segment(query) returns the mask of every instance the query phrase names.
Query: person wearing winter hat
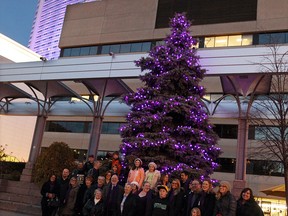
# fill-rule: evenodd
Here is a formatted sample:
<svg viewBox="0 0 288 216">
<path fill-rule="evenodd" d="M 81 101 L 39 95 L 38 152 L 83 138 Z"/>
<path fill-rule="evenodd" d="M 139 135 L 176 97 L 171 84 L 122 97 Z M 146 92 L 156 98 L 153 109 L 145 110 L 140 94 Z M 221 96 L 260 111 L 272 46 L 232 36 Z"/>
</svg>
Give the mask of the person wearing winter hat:
<svg viewBox="0 0 288 216">
<path fill-rule="evenodd" d="M 136 158 L 134 161 L 134 165 L 133 166 L 130 170 L 128 174 L 127 183 L 130 183 L 131 185 L 131 182 L 135 181 L 139 184 L 139 188 L 141 188 L 144 180 L 145 175 L 144 170 L 142 167 L 142 160 L 140 158 Z"/>
<path fill-rule="evenodd" d="M 161 176 L 160 171 L 157 170 L 157 166 L 154 162 L 150 162 L 148 165 L 148 169 L 149 168 L 145 173 L 145 176 L 144 181 L 146 181 L 150 183 L 152 191 L 153 190 L 154 190 L 158 181 L 159 181 Z"/>
<path fill-rule="evenodd" d="M 236 200 L 234 196 L 232 195 L 231 190 L 231 186 L 229 182 L 227 181 L 221 181 L 220 183 L 218 192 L 216 194 L 216 199 L 215 214 L 213 215 L 220 216 L 235 216 L 236 214 L 236 209 L 237 205 L 236 204 Z"/>
<path fill-rule="evenodd" d="M 138 194 L 140 187 L 139 189 L 139 185 L 138 182 L 134 181 L 131 182 L 132 192 L 134 194 Z"/>
</svg>

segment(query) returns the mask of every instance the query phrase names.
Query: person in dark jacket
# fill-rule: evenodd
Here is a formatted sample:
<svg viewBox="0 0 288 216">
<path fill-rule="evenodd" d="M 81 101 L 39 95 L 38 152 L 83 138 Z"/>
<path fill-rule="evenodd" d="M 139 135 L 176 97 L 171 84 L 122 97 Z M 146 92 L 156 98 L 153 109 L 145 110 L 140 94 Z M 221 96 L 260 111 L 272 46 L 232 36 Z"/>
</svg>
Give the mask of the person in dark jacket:
<svg viewBox="0 0 288 216">
<path fill-rule="evenodd" d="M 111 178 L 111 183 L 104 187 L 103 192 L 104 208 L 104 212 L 105 216 L 120 216 L 121 214 L 120 206 L 122 199 L 124 191 L 123 187 L 122 186 L 118 184 L 119 180 L 118 176 L 115 173 Z"/>
<path fill-rule="evenodd" d="M 249 188 L 244 188 L 241 193 L 240 196 L 240 197 L 237 201 L 237 205 L 236 216 L 264 216 L 262 209 L 259 206 L 254 199 L 253 193 L 251 189 Z"/>
<path fill-rule="evenodd" d="M 201 184 L 200 180 L 196 179 L 192 180 L 194 181 L 190 181 L 189 187 L 190 191 L 189 192 L 185 194 L 184 201 L 185 206 L 184 209 L 185 209 L 184 212 L 185 214 L 183 215 L 190 216 L 191 214 L 191 212 L 192 208 L 197 207 L 199 206 L 201 194 Z"/>
<path fill-rule="evenodd" d="M 169 201 L 171 205 L 171 215 L 176 216 L 182 216 L 184 211 L 184 195 L 185 193 L 183 188 L 181 188 L 181 184 L 179 180 L 180 179 L 172 179 L 171 185 L 171 189 L 168 194 Z"/>
<path fill-rule="evenodd" d="M 93 167 L 94 168 L 92 168 L 87 172 L 87 176 L 92 176 L 95 182 L 93 182 L 93 184 L 98 182 L 97 181 L 97 180 L 100 175 L 100 167 L 102 166 L 102 162 L 100 161 L 95 161 Z"/>
<path fill-rule="evenodd" d="M 137 216 L 150 216 L 151 214 L 151 210 L 153 198 L 154 198 L 153 193 L 154 191 L 149 188 L 151 187 L 149 182 L 143 182 L 143 186 L 140 190 L 137 196 Z"/>
<path fill-rule="evenodd" d="M 88 157 L 88 161 L 86 161 L 83 167 L 83 171 L 86 178 L 87 175 L 89 170 L 93 168 L 94 164 L 94 155 L 89 155 Z"/>
<path fill-rule="evenodd" d="M 121 210 L 121 216 L 136 216 L 136 203 L 137 195 L 133 193 L 132 192 L 132 188 L 131 184 L 127 183 L 126 183 L 124 188 L 124 192 L 122 201 L 120 206 Z"/>
<path fill-rule="evenodd" d="M 202 183 L 202 191 L 200 194 L 200 201 L 198 207 L 201 211 L 201 216 L 212 216 L 213 214 L 216 202 L 216 198 L 215 194 L 212 189 L 212 182 L 209 180 L 211 179 L 205 179 Z"/>
<path fill-rule="evenodd" d="M 65 168 L 66 169 L 63 169 L 61 177 L 57 179 L 57 181 L 59 185 L 60 189 L 59 196 L 60 201 L 60 205 L 61 207 L 64 203 L 65 197 L 67 192 L 69 188 L 69 184 L 70 180 L 69 175 L 70 177 L 70 173 L 69 169 Z"/>
<path fill-rule="evenodd" d="M 95 190 L 94 197 L 87 201 L 83 208 L 82 213 L 83 216 L 104 216 L 104 205 L 102 197 L 102 191 L 100 188 Z"/>
<path fill-rule="evenodd" d="M 77 195 L 77 197 L 75 205 L 75 210 L 77 214 L 81 213 L 84 206 L 87 202 L 89 200 L 92 198 L 94 198 L 94 192 L 96 188 L 94 184 L 93 186 L 93 177 L 91 176 L 87 176 L 85 179 L 85 184 L 82 184 L 79 189 Z"/>
<path fill-rule="evenodd" d="M 53 216 L 56 214 L 58 207 L 59 206 L 52 206 L 47 204 L 53 199 L 59 199 L 59 193 L 60 189 L 58 184 L 57 183 L 56 179 L 56 175 L 52 174 L 47 182 L 44 183 L 41 189 L 41 193 L 42 197 L 41 202 L 42 216 Z"/>
<path fill-rule="evenodd" d="M 214 215 L 219 216 L 235 216 L 236 214 L 236 201 L 234 197 L 231 193 L 231 186 L 229 182 L 227 181 L 221 181 L 219 187 L 219 189 L 216 195 L 216 204 L 215 208 Z"/>
</svg>

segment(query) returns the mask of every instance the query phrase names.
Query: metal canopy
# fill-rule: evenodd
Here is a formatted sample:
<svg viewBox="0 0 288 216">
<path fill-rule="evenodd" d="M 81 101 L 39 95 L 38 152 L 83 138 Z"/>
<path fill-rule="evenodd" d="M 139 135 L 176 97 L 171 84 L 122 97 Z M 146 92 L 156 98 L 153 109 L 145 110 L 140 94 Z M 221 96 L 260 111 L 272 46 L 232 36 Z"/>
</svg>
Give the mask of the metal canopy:
<svg viewBox="0 0 288 216">
<path fill-rule="evenodd" d="M 32 96 L 26 92 L 15 86 L 9 83 L 0 83 L 0 101 L 4 98 L 10 98 L 14 99 L 19 98 L 31 98 Z"/>
<path fill-rule="evenodd" d="M 250 95 L 253 94 L 259 95 L 260 94 L 267 94 L 271 91 L 270 90 L 272 75 L 264 74 L 245 74 L 241 75 L 234 75 L 220 76 L 223 93 L 225 95 L 229 94 L 234 95 L 244 96 L 245 97 Z"/>
<path fill-rule="evenodd" d="M 90 90 L 97 95 L 98 95 L 104 98 L 105 97 L 118 97 L 124 94 L 132 92 L 132 90 L 120 79 L 92 79 L 90 80 L 82 80 L 81 82 Z"/>
<path fill-rule="evenodd" d="M 48 99 L 52 97 L 79 97 L 79 95 L 61 82 L 59 81 L 33 81 L 31 82 L 25 82 L 25 84 L 29 86 L 34 88 L 43 94 L 46 99 Z"/>
</svg>

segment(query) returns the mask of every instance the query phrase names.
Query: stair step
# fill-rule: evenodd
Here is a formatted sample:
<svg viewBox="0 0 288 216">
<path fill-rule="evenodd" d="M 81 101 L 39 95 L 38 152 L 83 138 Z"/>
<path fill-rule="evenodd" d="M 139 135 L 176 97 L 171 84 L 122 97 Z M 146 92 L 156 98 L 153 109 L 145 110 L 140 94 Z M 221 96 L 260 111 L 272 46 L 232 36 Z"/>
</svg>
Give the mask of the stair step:
<svg viewBox="0 0 288 216">
<path fill-rule="evenodd" d="M 38 205 L 40 206 L 41 201 L 41 197 L 36 197 L 29 195 L 16 194 L 7 192 L 0 192 L 0 200 L 15 202 L 24 203 L 22 204 Z"/>
<path fill-rule="evenodd" d="M 0 200 L 0 209 L 5 210 L 17 212 L 20 212 L 28 215 L 35 216 L 42 216 L 41 207 L 36 205 L 31 205 L 20 203 L 13 202 L 9 201 Z"/>
<path fill-rule="evenodd" d="M 8 186 L 9 187 L 4 186 L 0 186 L 0 192 L 7 192 L 12 193 L 25 195 L 29 194 L 29 195 L 37 197 L 41 197 L 40 190 L 41 189 L 35 189 L 19 187 L 16 187 L 12 186 L 14 187 Z"/>
</svg>

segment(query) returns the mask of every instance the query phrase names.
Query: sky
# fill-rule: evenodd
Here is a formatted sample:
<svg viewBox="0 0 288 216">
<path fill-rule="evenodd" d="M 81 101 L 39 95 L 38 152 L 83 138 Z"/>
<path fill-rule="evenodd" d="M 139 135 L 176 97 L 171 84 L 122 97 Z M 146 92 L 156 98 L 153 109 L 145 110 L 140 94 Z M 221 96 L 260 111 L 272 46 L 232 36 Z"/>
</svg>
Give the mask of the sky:
<svg viewBox="0 0 288 216">
<path fill-rule="evenodd" d="M 35 13 L 37 5 L 38 0 L 0 0 L 0 32 L 6 36 L 27 47 L 28 45 L 30 34 Z"/>
</svg>

